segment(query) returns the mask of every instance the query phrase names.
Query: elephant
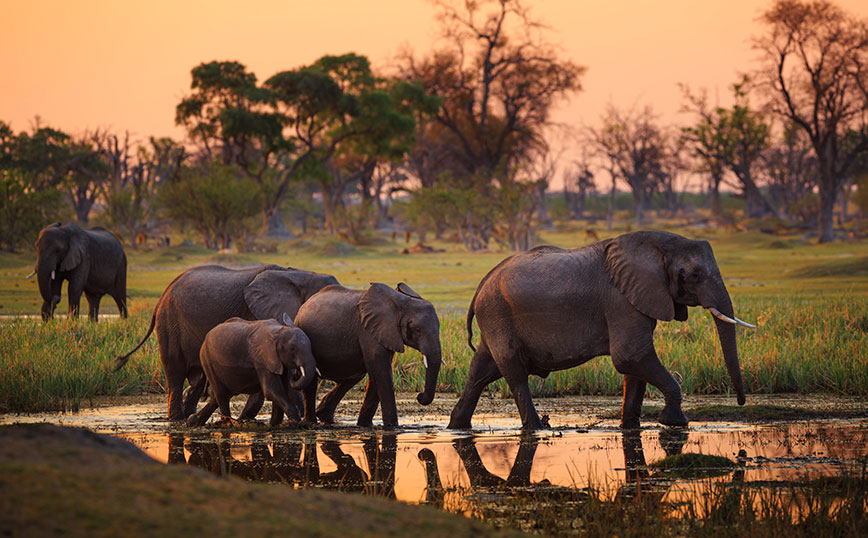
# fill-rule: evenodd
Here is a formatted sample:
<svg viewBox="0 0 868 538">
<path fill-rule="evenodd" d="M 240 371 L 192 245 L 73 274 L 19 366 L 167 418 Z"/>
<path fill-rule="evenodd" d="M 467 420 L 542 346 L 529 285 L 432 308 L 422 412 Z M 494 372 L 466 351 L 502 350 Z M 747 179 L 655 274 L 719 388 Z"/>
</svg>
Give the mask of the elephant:
<svg viewBox="0 0 868 538">
<path fill-rule="evenodd" d="M 498 264 L 482 279 L 469 306 L 467 317 L 468 344 L 474 351 L 465 386 L 450 416 L 449 429 L 469 429 L 480 394 L 488 384 L 504 376 L 515 399 L 524 430 L 537 430 L 543 426 L 533 404 L 528 385 L 529 374 L 546 377 L 550 372 L 570 368 L 600 355 L 610 355 L 616 370 L 624 376 L 621 428 L 637 428 L 647 382 L 661 390 L 666 402 L 658 420 L 665 425 L 684 426 L 689 422 L 681 409 L 682 393 L 679 384 L 662 365 L 654 349 L 653 334 L 657 321 L 687 320 L 687 306 L 703 306 L 713 313 L 724 358 L 740 406 L 745 402 L 734 323 L 752 326 L 734 318 L 732 304 L 708 241 L 694 241 L 672 233 L 657 231 L 637 231 L 571 251 L 546 245 L 511 256 Z M 472 322 L 475 314 L 481 335 L 479 349 L 474 348 Z"/>
<path fill-rule="evenodd" d="M 61 288 L 64 280 L 68 280 L 69 317 L 78 317 L 81 296 L 83 291 L 89 304 L 89 318 L 96 323 L 98 319 L 99 304 L 103 295 L 108 294 L 115 300 L 120 316 L 126 318 L 128 314 L 127 308 L 126 283 L 127 260 L 121 241 L 112 233 L 102 227 L 94 227 L 86 230 L 73 223 L 64 225 L 58 222 L 41 229 L 35 244 L 37 259 L 34 271 L 27 279 L 36 274 L 40 293 L 43 299 L 40 315 L 44 321 L 51 319 L 55 309 L 61 298 Z"/>
<path fill-rule="evenodd" d="M 283 413 L 277 413 L 278 405 L 292 422 L 298 422 L 300 418 L 297 398 L 289 396 L 294 392 L 302 390 L 315 379 L 316 365 L 309 340 L 303 331 L 292 325 L 292 320 L 284 312 L 282 324 L 272 319 L 251 321 L 234 317 L 216 326 L 207 333 L 200 351 L 200 363 L 211 386 L 211 399 L 201 410 L 187 418 L 187 426 L 202 426 L 219 405 L 223 421 L 234 425 L 238 422 L 231 418 L 229 399 L 236 394 L 253 394 L 261 391 L 265 397 L 272 402 L 272 419 L 270 425 L 275 426 L 280 423 Z"/>
<path fill-rule="evenodd" d="M 395 290 L 382 283 L 374 283 L 366 290 L 353 290 L 338 286 L 326 287 L 302 305 L 295 319 L 296 325 L 304 331 L 310 339 L 321 377 L 338 383 L 322 400 L 314 413 L 317 383 L 311 384 L 305 391 L 305 419 L 312 422 L 334 423 L 334 411 L 343 396 L 367 374 L 368 382 L 364 399 L 357 422 L 359 426 L 370 427 L 378 405 L 382 404 L 383 425 L 387 428 L 397 428 L 398 420 L 391 365 L 394 354 L 403 352 L 405 344 L 422 352 L 427 372 L 424 391 L 417 395 L 417 402 L 427 406 L 433 399 L 442 360 L 439 332 L 440 322 L 433 305 L 422 298 L 406 284 L 400 283 Z"/>
<path fill-rule="evenodd" d="M 267 265 L 237 270 L 215 265 L 190 268 L 174 279 L 162 294 L 153 313 L 148 331 L 138 345 L 128 353 L 117 358 L 115 370 L 120 369 L 145 342 L 156 327 L 162 363 L 166 377 L 169 396 L 168 416 L 171 421 L 183 421 L 195 412 L 197 403 L 205 388 L 206 380 L 199 356 L 201 346 L 207 332 L 233 316 L 248 320 L 278 318 L 285 312 L 292 318 L 302 303 L 324 287 L 338 284 L 334 276 L 274 265 Z M 264 395 L 260 392 L 250 396 L 240 419 L 244 420 L 254 418 L 263 404 Z M 185 378 L 190 386 L 183 392 Z"/>
</svg>

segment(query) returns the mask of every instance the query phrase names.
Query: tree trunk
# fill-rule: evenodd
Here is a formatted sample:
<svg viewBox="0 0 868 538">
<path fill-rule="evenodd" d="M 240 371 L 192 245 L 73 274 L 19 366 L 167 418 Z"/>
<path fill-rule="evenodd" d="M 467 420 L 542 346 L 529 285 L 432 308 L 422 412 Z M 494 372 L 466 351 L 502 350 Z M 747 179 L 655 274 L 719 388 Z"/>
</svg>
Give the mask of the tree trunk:
<svg viewBox="0 0 868 538">
<path fill-rule="evenodd" d="M 292 238 L 293 234 L 287 229 L 283 221 L 281 211 L 277 208 L 269 208 L 265 210 L 266 234 L 267 237 L 287 238 Z"/>
<path fill-rule="evenodd" d="M 819 243 L 831 242 L 835 240 L 834 227 L 834 213 L 835 197 L 836 191 L 831 189 L 821 189 L 820 192 L 818 223 Z"/>
<path fill-rule="evenodd" d="M 613 175 L 612 184 L 610 192 L 608 208 L 608 229 L 610 232 L 613 228 L 613 222 L 615 201 L 616 187 L 616 181 Z"/>
</svg>

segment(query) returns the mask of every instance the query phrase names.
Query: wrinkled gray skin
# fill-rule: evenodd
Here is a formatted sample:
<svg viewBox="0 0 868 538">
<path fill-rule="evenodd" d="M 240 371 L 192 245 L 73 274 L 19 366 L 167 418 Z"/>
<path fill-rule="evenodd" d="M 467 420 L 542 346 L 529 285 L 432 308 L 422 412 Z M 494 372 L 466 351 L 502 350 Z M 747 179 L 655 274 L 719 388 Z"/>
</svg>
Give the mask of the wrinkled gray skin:
<svg viewBox="0 0 868 538">
<path fill-rule="evenodd" d="M 334 276 L 272 265 L 236 270 L 214 265 L 193 268 L 181 274 L 167 287 L 157 304 L 148 331 L 140 343 L 126 355 L 117 358 L 115 370 L 121 368 L 156 328 L 161 359 L 166 377 L 169 397 L 169 420 L 181 421 L 193 414 L 206 385 L 206 379 L 199 360 L 200 348 L 207 332 L 233 316 L 248 320 L 265 319 L 282 319 L 283 312 L 294 318 L 300 305 L 322 288 L 338 283 Z M 251 395 L 240 419 L 253 419 L 263 404 L 264 396 L 260 393 Z M 183 392 L 185 378 L 190 386 Z"/>
<path fill-rule="evenodd" d="M 551 372 L 577 366 L 599 355 L 609 354 L 617 371 L 625 376 L 621 427 L 637 429 L 647 382 L 658 388 L 665 396 L 665 406 L 658 420 L 665 425 L 684 426 L 689 421 L 681 409 L 681 387 L 662 365 L 653 346 L 653 333 L 658 320 L 687 320 L 687 306 L 713 307 L 732 318 L 733 307 L 710 246 L 706 241 L 695 241 L 667 232 L 639 231 L 570 251 L 546 245 L 505 259 L 483 278 L 471 303 L 467 317 L 469 342 L 472 338 L 472 320 L 475 313 L 481 334 L 480 343 L 470 364 L 467 382 L 450 418 L 449 428 L 468 429 L 480 394 L 488 384 L 504 376 L 515 399 L 525 430 L 543 428 L 527 387 L 529 374 L 545 377 Z M 734 326 L 715 319 L 724 359 L 740 405 L 745 401 Z"/>
<path fill-rule="evenodd" d="M 366 290 L 353 290 L 338 286 L 330 286 L 311 297 L 299 310 L 294 322 L 309 336 L 321 377 L 338 382 L 337 386 L 322 399 L 314 414 L 317 383 L 312 383 L 305 391 L 305 420 L 314 422 L 318 419 L 325 423 L 333 423 L 335 408 L 345 394 L 367 374 L 368 380 L 364 401 L 357 422 L 358 426 L 370 426 L 378 405 L 382 404 L 383 427 L 392 428 L 399 426 L 392 373 L 392 361 L 394 354 L 403 352 L 406 345 L 418 350 L 427 357 L 427 370 L 424 391 L 417 395 L 417 402 L 427 406 L 433 399 L 442 360 L 439 333 L 440 324 L 434 307 L 402 282 L 395 291 L 384 284 L 374 283 Z"/>
<path fill-rule="evenodd" d="M 316 365 L 309 340 L 303 331 L 292 325 L 288 316 L 284 315 L 283 324 L 273 320 L 250 321 L 235 317 L 216 326 L 207 333 L 200 351 L 200 362 L 211 387 L 211 398 L 202 409 L 187 419 L 187 426 L 202 426 L 219 406 L 223 422 L 236 423 L 231 417 L 229 401 L 235 394 L 252 394 L 261 393 L 273 403 L 272 408 L 271 426 L 277 426 L 282 420 L 283 412 L 293 423 L 300 420 L 298 392 L 308 386 L 316 376 Z"/>
<path fill-rule="evenodd" d="M 85 294 L 89 307 L 89 319 L 97 322 L 100 299 L 107 294 L 115 300 L 121 317 L 127 318 L 126 293 L 126 277 L 127 261 L 122 244 L 115 235 L 101 227 L 95 227 L 85 230 L 74 224 L 63 225 L 56 223 L 42 229 L 35 244 L 37 255 L 35 270 L 42 299 L 41 315 L 44 322 L 51 318 L 61 298 L 61 288 L 64 280 L 68 281 L 69 316 L 78 317 L 81 294 Z"/>
</svg>

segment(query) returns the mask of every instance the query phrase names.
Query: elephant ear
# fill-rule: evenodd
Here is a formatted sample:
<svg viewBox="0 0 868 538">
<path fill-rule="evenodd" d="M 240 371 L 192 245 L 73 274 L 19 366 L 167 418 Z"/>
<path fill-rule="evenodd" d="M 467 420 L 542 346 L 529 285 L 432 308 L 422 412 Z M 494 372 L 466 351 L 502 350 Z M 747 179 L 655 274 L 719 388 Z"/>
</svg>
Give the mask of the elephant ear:
<svg viewBox="0 0 868 538">
<path fill-rule="evenodd" d="M 280 321 L 285 313 L 294 319 L 303 301 L 303 297 L 301 289 L 301 279 L 306 278 L 304 274 L 283 270 L 266 270 L 258 274 L 244 290 L 244 299 L 251 313 L 258 319 L 274 319 Z"/>
<path fill-rule="evenodd" d="M 362 325 L 380 344 L 394 352 L 400 353 L 404 351 L 404 345 L 399 326 L 400 321 L 398 307 L 394 299 L 395 291 L 384 284 L 378 283 L 372 283 L 370 287 L 362 296 L 358 304 Z"/>
<path fill-rule="evenodd" d="M 84 252 L 84 244 L 83 239 L 74 233 L 72 233 L 67 252 L 60 265 L 59 269 L 62 271 L 69 271 L 78 266 L 82 262 L 85 257 Z"/>
<path fill-rule="evenodd" d="M 282 375 L 284 370 L 284 366 L 278 355 L 276 345 L 278 332 L 280 331 L 280 327 L 276 323 L 267 322 L 263 323 L 257 323 L 257 327 L 248 335 L 248 347 L 252 359 L 265 367 L 270 372 L 276 375 Z"/>
<path fill-rule="evenodd" d="M 422 297 L 406 284 L 402 282 L 397 285 L 396 290 L 406 295 L 418 299 L 422 299 Z"/>
<path fill-rule="evenodd" d="M 661 321 L 671 321 L 675 315 L 675 307 L 669 292 L 668 277 L 665 270 L 663 254 L 650 238 L 636 233 L 623 235 L 611 241 L 606 247 L 606 263 L 610 281 L 622 292 L 633 306 L 645 315 Z"/>
</svg>

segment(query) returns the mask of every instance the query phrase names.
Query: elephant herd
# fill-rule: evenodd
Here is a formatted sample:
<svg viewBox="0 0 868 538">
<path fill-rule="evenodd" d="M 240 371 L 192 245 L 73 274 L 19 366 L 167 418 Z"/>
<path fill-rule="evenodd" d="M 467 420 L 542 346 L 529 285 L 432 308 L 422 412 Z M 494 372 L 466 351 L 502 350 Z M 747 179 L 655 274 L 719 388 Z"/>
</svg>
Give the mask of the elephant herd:
<svg viewBox="0 0 868 538">
<path fill-rule="evenodd" d="M 442 364 L 439 320 L 434 306 L 403 282 L 393 288 L 378 282 L 363 290 L 346 289 L 331 275 L 272 265 L 236 270 L 213 265 L 191 268 L 174 279 L 160 297 L 143 340 L 130 352 L 116 360 L 120 369 L 155 330 L 168 387 L 169 419 L 202 426 L 219 406 L 223 420 L 232 422 L 228 400 L 237 393 L 250 395 L 238 419 L 254 419 L 266 398 L 272 402 L 271 425 L 280 424 L 285 414 L 291 422 L 335 423 L 335 409 L 345 394 L 367 375 L 368 382 L 356 424 L 369 427 L 379 406 L 384 428 L 397 428 L 398 419 L 391 365 L 393 356 L 409 346 L 422 353 L 426 369 L 425 387 L 416 399 L 424 406 L 432 402 Z M 681 408 L 681 386 L 663 366 L 654 349 L 653 336 L 657 321 L 686 320 L 689 306 L 703 306 L 714 316 L 722 352 L 740 406 L 745 400 L 734 325 L 752 326 L 734 317 L 733 307 L 709 243 L 661 231 L 638 231 L 572 250 L 543 246 L 507 257 L 483 277 L 469 306 L 467 317 L 468 344 L 474 351 L 464 388 L 451 414 L 448 428 L 468 430 L 481 393 L 489 383 L 504 377 L 515 400 L 524 430 L 537 430 L 545 426 L 536 412 L 528 384 L 529 374 L 540 376 L 579 365 L 599 355 L 610 355 L 616 370 L 625 377 L 621 427 L 637 428 L 647 383 L 659 388 L 666 402 L 658 420 L 664 425 L 685 426 L 688 421 Z M 84 230 L 57 224 L 43 229 L 37 242 L 37 268 L 44 320 L 50 317 L 59 299 L 61 279 L 69 279 L 70 313 L 75 315 L 82 289 L 89 300 L 91 319 L 96 319 L 100 295 L 111 294 L 125 318 L 126 257 L 113 235 L 101 229 Z M 334 388 L 315 404 L 320 378 L 336 382 Z M 207 384 L 211 386 L 210 400 L 197 413 L 197 405 Z M 478 346 L 473 344 L 473 317 L 481 331 Z"/>
</svg>

